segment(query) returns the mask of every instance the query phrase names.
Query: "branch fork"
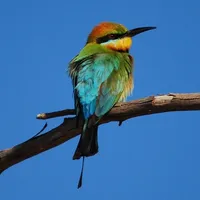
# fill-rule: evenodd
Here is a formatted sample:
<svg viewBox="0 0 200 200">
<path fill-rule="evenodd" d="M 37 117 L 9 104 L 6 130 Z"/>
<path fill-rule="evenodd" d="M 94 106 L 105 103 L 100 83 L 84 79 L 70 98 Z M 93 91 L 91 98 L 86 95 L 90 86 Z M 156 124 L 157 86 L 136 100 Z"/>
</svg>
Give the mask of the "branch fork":
<svg viewBox="0 0 200 200">
<path fill-rule="evenodd" d="M 154 114 L 159 113 L 175 111 L 191 111 L 200 110 L 200 93 L 179 94 L 175 93 L 172 93 L 164 95 L 152 96 L 120 104 L 115 106 L 100 122 L 100 124 L 108 123 L 114 121 L 119 122 L 119 127 L 123 121 L 136 117 L 141 116 Z M 0 151 L 0 173 L 12 166 L 29 158 L 36 155 L 55 147 L 79 135 L 81 131 L 81 126 L 76 128 L 76 117 L 64 118 L 63 123 L 51 130 L 41 135 L 34 137 L 27 141 L 10 148 L 6 149 Z M 75 115 L 75 109 L 66 109 L 64 110 L 48 113 L 42 113 L 37 115 L 36 119 L 46 120 L 51 118 L 67 116 L 71 115 Z"/>
</svg>

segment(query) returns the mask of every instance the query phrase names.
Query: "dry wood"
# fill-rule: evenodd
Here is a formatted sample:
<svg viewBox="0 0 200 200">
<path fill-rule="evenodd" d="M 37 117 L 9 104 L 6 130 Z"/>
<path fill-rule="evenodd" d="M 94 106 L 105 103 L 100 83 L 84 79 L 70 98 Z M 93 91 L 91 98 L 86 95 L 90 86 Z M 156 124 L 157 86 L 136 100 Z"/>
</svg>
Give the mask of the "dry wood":
<svg viewBox="0 0 200 200">
<path fill-rule="evenodd" d="M 116 121 L 122 122 L 128 119 L 140 116 L 173 111 L 179 111 L 200 110 L 200 93 L 191 93 L 189 94 L 171 94 L 147 97 L 142 99 L 136 100 L 129 102 L 116 105 L 100 122 L 100 124 Z M 57 127 L 39 136 L 10 148 L 0 151 L 0 172 L 2 172 L 8 168 L 26 159 L 36 155 L 59 145 L 80 134 L 81 130 L 81 126 L 77 128 L 75 127 L 76 117 L 70 118 L 65 118 L 63 123 Z M 72 115 L 76 112 L 72 109 L 65 110 L 49 113 L 44 113 L 37 115 L 37 119 L 46 119 L 68 115 Z"/>
</svg>

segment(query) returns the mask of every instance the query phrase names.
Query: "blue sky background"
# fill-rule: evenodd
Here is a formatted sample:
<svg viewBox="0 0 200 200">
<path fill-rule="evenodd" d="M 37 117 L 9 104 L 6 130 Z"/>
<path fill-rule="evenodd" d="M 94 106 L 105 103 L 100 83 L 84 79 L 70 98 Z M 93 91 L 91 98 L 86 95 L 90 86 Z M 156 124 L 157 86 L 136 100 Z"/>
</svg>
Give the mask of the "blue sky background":
<svg viewBox="0 0 200 200">
<path fill-rule="evenodd" d="M 133 46 L 131 52 L 135 59 L 135 90 L 129 100 L 140 98 L 147 96 L 172 92 L 199 92 L 200 86 L 200 66 L 199 62 L 200 32 L 200 23 L 199 0 L 174 0 L 162 1 L 158 0 L 122 1 L 105 0 L 99 1 L 68 1 L 8 0 L 0 2 L 0 88 L 1 94 L 0 113 L 1 130 L 0 149 L 11 147 L 29 138 L 43 127 L 44 121 L 35 120 L 36 115 L 41 112 L 48 112 L 72 107 L 73 103 L 71 82 L 65 71 L 68 63 L 80 50 L 84 45 L 87 37 L 93 26 L 102 21 L 112 21 L 121 23 L 130 28 L 142 26 L 158 26 L 157 30 L 142 34 L 134 38 Z M 96 156 L 86 160 L 84 179 L 84 184 L 81 190 L 76 189 L 80 171 L 81 161 L 72 161 L 72 156 L 78 141 L 78 137 L 62 145 L 23 162 L 5 171 L 0 177 L 1 200 L 26 199 L 32 200 L 39 199 L 58 200 L 75 199 L 91 199 L 100 200 L 104 199 L 167 200 L 200 200 L 200 194 L 200 153 L 199 112 L 174 112 L 137 118 L 127 121 L 120 127 L 115 123 L 102 125 L 99 130 L 100 153 Z M 62 118 L 48 120 L 48 130 L 62 122 Z"/>
</svg>

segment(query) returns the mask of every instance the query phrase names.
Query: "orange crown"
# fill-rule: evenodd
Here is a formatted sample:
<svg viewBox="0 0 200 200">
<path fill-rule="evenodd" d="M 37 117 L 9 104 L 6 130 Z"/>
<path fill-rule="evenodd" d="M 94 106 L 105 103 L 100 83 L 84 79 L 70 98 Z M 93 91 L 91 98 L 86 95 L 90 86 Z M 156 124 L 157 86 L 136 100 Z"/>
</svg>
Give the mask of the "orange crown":
<svg viewBox="0 0 200 200">
<path fill-rule="evenodd" d="M 121 34 L 125 33 L 128 29 L 124 26 L 121 24 L 114 23 L 110 22 L 103 22 L 94 27 L 92 31 L 89 35 L 87 41 L 87 43 L 95 43 L 97 38 L 99 38 L 108 34 Z"/>
</svg>

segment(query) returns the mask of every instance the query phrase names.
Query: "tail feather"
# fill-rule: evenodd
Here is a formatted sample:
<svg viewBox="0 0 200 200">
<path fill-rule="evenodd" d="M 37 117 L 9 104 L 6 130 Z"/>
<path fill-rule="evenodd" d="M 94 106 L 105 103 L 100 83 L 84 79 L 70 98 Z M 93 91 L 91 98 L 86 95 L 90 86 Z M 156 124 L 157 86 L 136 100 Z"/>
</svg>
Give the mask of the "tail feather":
<svg viewBox="0 0 200 200">
<path fill-rule="evenodd" d="M 78 144 L 73 157 L 73 160 L 78 159 L 80 159 L 82 157 L 87 157 L 95 155 L 97 152 L 98 154 L 98 127 L 97 125 L 93 125 L 90 127 L 88 127 L 88 120 L 86 120 L 84 124 L 83 131 L 82 133 Z"/>
</svg>

